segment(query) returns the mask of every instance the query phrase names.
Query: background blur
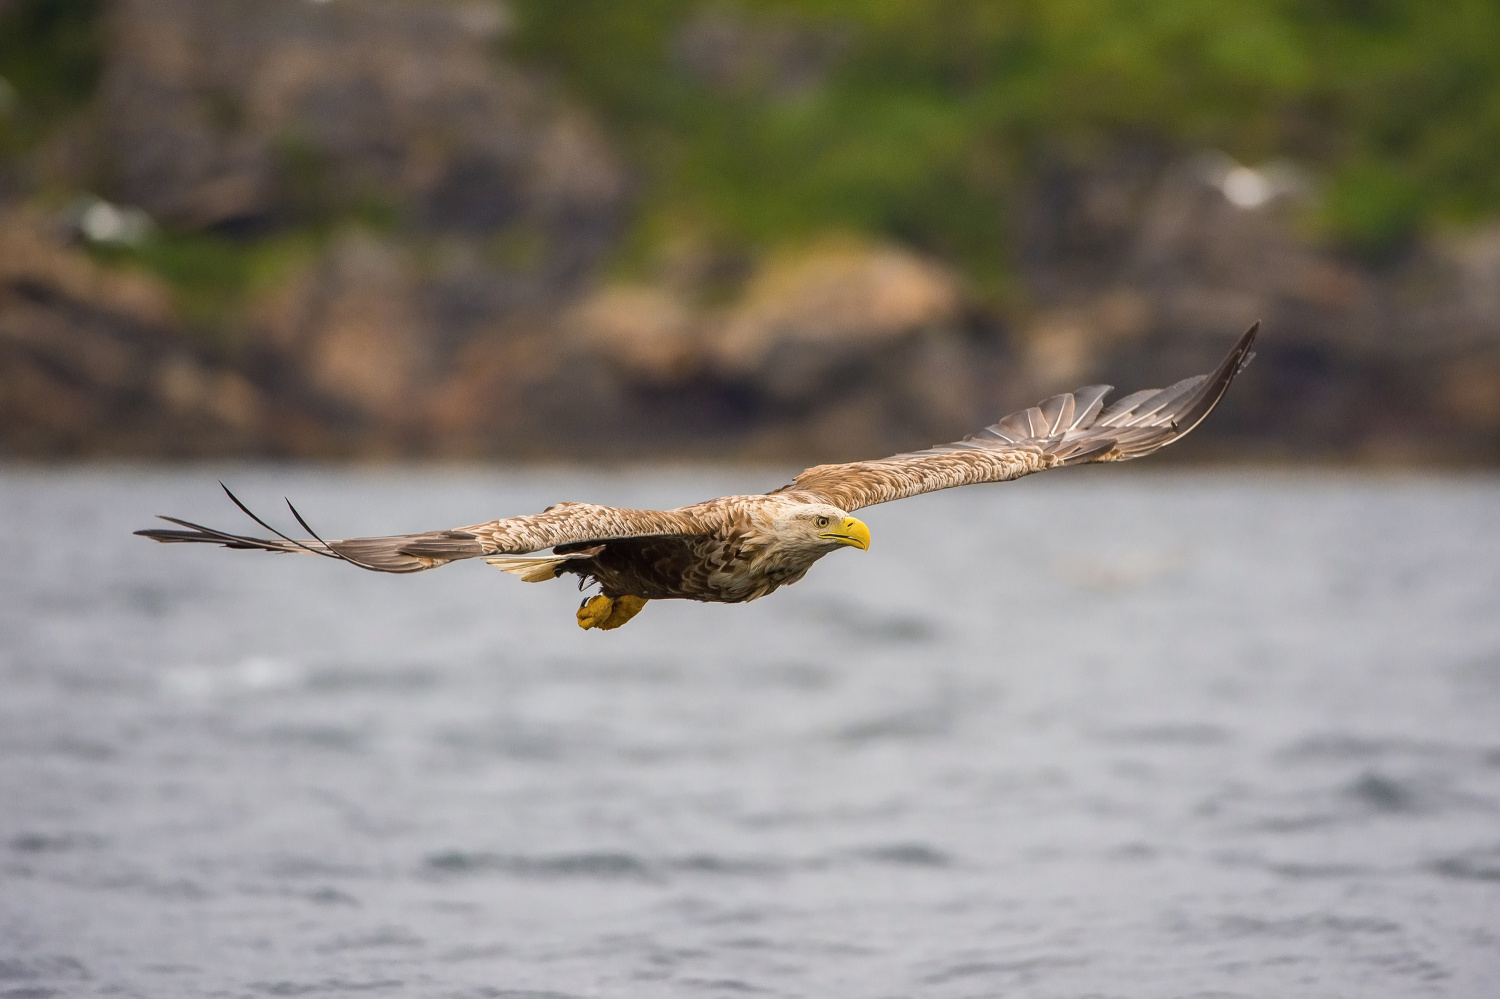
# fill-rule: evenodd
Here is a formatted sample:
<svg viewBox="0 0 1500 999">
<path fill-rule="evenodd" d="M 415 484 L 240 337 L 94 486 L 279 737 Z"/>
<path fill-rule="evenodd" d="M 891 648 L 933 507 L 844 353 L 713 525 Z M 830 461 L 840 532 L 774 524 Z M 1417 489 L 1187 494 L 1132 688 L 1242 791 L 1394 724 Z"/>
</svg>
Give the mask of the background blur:
<svg viewBox="0 0 1500 999">
<path fill-rule="evenodd" d="M 453 999 L 948 999 L 1128 996 L 1139 999 L 1493 999 L 1500 976 L 1500 477 L 1430 468 L 1500 460 L 1500 3 L 1408 0 L 745 0 L 0 0 L 0 998 L 372 995 Z M 1255 318 L 1265 321 L 1257 359 L 1191 443 L 1125 471 L 1080 469 L 870 508 L 875 550 L 833 554 L 793 590 L 741 607 L 658 600 L 621 632 L 579 631 L 571 586 L 528 586 L 474 563 L 397 579 L 330 562 L 157 545 L 131 535 L 159 512 L 249 531 L 213 478 L 289 529 L 288 494 L 320 529 L 344 538 L 475 522 L 573 499 L 652 509 L 777 486 L 804 461 L 877 456 L 954 438 L 1054 392 L 1105 379 L 1130 392 L 1206 370 Z M 1328 469 L 1332 463 L 1426 464 L 1420 473 Z"/>
<path fill-rule="evenodd" d="M 0 0 L 0 456 L 608 457 L 698 455 L 781 460 L 867 456 L 952 438 L 1045 394 L 1102 379 L 1133 390 L 1203 370 L 1255 318 L 1266 321 L 1259 359 L 1199 439 L 1195 455 L 1487 463 L 1500 456 L 1500 14 L 1489 0 L 1245 0 L 1241 2 L 783 0 L 779 2 L 468 0 Z"/>
</svg>

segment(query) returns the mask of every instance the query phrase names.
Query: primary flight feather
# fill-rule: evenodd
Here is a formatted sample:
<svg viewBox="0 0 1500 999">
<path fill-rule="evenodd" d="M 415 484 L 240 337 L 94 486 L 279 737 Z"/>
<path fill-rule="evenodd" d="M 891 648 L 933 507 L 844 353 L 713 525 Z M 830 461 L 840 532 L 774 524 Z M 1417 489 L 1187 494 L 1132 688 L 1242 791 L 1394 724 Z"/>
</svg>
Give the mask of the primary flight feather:
<svg viewBox="0 0 1500 999">
<path fill-rule="evenodd" d="M 208 542 L 232 548 L 321 555 L 379 572 L 413 573 L 475 556 L 533 583 L 573 574 L 600 586 L 601 593 L 585 601 L 576 614 L 580 627 L 609 630 L 627 623 L 649 600 L 677 598 L 730 603 L 753 600 L 801 579 L 818 559 L 843 546 L 869 549 L 870 530 L 850 513 L 867 506 L 955 486 L 1009 480 L 1054 467 L 1141 458 L 1185 436 L 1209 414 L 1250 357 L 1258 324 L 1251 327 L 1214 371 L 1188 378 L 1168 387 L 1137 392 L 1104 406 L 1110 386 L 1088 386 L 1010 415 L 963 440 L 882 459 L 811 467 L 781 488 L 764 495 L 727 496 L 667 511 L 625 509 L 564 501 L 539 512 L 450 530 L 382 537 L 324 540 L 292 508 L 292 513 L 312 538 L 295 540 L 270 527 L 229 493 L 236 505 L 276 538 L 242 536 L 163 516 L 182 530 L 154 529 L 135 532 L 161 542 Z"/>
</svg>

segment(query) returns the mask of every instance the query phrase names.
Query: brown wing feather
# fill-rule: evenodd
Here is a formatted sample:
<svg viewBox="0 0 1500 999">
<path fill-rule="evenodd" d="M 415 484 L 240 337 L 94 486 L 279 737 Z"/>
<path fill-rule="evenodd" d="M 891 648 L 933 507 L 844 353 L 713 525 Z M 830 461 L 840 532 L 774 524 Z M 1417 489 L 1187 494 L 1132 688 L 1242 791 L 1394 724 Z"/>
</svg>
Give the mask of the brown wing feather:
<svg viewBox="0 0 1500 999">
<path fill-rule="evenodd" d="M 667 511 L 625 509 L 584 503 L 565 502 L 553 505 L 540 513 L 492 521 L 460 529 L 483 538 L 487 547 L 485 554 L 523 554 L 557 546 L 586 542 L 596 543 L 610 539 L 659 535 L 697 535 L 713 530 L 712 504 Z"/>
<path fill-rule="evenodd" d="M 578 503 L 559 503 L 541 513 L 492 521 L 460 529 L 391 536 L 344 539 L 295 539 L 284 535 L 248 510 L 231 492 L 230 498 L 259 524 L 278 536 L 274 539 L 239 535 L 169 517 L 161 517 L 183 530 L 153 529 L 134 533 L 165 543 L 213 543 L 229 548 L 318 555 L 340 559 L 365 569 L 391 573 L 419 572 L 458 560 L 488 555 L 524 554 L 572 542 L 608 540 L 614 538 L 703 533 L 710 528 L 711 511 L 702 507 L 678 511 L 641 511 Z"/>
<path fill-rule="evenodd" d="M 1091 386 L 1051 398 L 1037 406 L 1008 415 L 996 423 L 959 441 L 884 459 L 811 467 L 797 476 L 793 483 L 774 491 L 832 504 L 847 511 L 936 490 L 984 482 L 1005 481 L 1053 467 L 1094 462 L 1127 460 L 1147 455 L 1185 436 L 1209 414 L 1253 355 L 1250 350 L 1259 326 L 1252 325 L 1213 372 L 1192 377 L 1165 388 L 1132 393 L 1105 409 L 1102 402 L 1112 386 Z"/>
</svg>

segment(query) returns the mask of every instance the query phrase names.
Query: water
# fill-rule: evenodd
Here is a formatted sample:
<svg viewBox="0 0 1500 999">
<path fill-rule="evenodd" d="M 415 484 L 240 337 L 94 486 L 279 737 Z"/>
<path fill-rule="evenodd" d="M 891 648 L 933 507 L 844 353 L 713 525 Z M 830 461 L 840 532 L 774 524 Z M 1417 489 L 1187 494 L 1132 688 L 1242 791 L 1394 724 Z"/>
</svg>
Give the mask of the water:
<svg viewBox="0 0 1500 999">
<path fill-rule="evenodd" d="M 0 487 L 0 995 L 554 997 L 1483 997 L 1500 985 L 1500 480 L 1148 473 L 1088 468 L 869 509 L 874 549 L 832 554 L 804 582 L 747 607 L 654 603 L 620 632 L 580 632 L 571 584 L 528 585 L 475 562 L 412 577 L 378 576 L 317 559 L 153 545 L 128 534 L 159 511 L 235 526 L 209 471 L 7 471 Z M 228 469 L 244 498 L 271 511 L 284 492 L 331 534 L 421 530 L 536 509 L 560 498 L 659 506 L 776 485 L 778 475 L 686 470 L 616 474 Z"/>
</svg>

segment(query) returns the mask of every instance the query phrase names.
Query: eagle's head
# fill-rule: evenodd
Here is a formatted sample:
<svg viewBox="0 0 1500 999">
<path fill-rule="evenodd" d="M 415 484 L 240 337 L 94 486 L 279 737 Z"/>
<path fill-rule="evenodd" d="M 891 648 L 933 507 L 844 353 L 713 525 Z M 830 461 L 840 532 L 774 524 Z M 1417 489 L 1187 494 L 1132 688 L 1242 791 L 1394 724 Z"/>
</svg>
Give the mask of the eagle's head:
<svg viewBox="0 0 1500 999">
<path fill-rule="evenodd" d="M 843 546 L 852 546 L 864 550 L 869 549 L 871 536 L 868 527 L 860 520 L 829 504 L 814 503 L 791 505 L 776 518 L 774 532 L 774 546 L 782 551 L 802 553 L 816 558 Z"/>
</svg>

